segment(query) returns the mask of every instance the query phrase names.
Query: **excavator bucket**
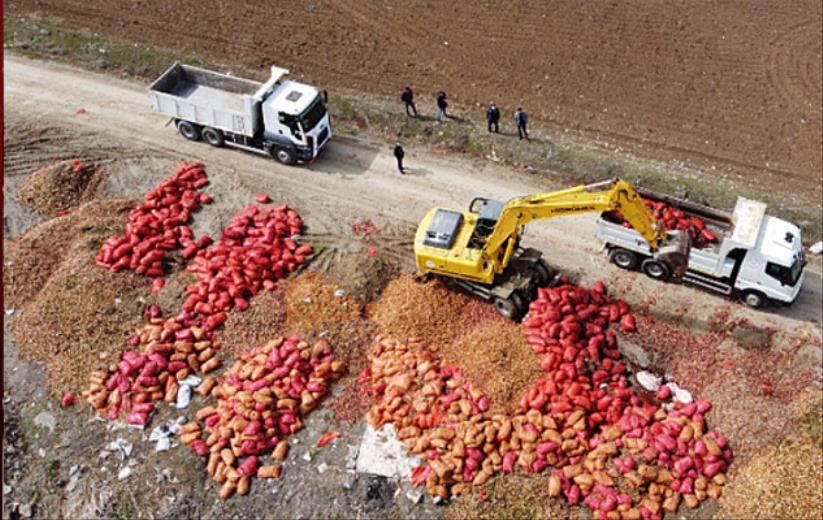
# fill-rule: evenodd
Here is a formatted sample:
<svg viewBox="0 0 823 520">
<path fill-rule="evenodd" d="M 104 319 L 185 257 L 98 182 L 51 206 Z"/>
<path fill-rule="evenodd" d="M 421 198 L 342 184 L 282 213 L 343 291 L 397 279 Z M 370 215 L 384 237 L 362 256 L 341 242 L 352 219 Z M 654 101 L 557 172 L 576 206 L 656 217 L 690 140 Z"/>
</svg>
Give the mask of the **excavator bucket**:
<svg viewBox="0 0 823 520">
<path fill-rule="evenodd" d="M 660 246 L 656 255 L 657 260 L 666 265 L 671 271 L 673 280 L 681 280 L 687 269 L 691 243 L 691 239 L 689 235 L 682 231 L 668 231 L 665 243 Z"/>
</svg>

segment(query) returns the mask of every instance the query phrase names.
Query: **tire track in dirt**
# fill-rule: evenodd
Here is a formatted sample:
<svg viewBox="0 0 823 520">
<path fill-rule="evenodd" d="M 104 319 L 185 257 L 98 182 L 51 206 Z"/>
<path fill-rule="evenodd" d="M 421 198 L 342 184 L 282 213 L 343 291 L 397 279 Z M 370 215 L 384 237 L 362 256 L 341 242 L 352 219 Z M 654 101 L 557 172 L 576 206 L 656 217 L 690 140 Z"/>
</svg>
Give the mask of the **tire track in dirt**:
<svg viewBox="0 0 823 520">
<path fill-rule="evenodd" d="M 808 112 L 815 100 L 819 100 L 823 91 L 823 79 L 821 75 L 821 60 L 823 60 L 823 42 L 819 37 L 820 20 L 810 20 L 804 23 L 795 25 L 771 40 L 766 73 L 769 80 L 780 96 L 804 114 Z"/>
</svg>

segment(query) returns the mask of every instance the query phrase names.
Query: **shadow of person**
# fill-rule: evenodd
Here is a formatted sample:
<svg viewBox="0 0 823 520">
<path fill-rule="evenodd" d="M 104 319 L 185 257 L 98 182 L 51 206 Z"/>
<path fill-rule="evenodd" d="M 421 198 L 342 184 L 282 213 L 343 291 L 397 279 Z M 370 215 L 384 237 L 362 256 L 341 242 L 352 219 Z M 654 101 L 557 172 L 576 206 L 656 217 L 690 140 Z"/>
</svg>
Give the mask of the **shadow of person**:
<svg viewBox="0 0 823 520">
<path fill-rule="evenodd" d="M 425 168 L 419 168 L 421 167 L 415 168 L 405 167 L 403 172 L 407 175 L 425 176 L 429 176 L 434 175 L 432 171 Z"/>
</svg>

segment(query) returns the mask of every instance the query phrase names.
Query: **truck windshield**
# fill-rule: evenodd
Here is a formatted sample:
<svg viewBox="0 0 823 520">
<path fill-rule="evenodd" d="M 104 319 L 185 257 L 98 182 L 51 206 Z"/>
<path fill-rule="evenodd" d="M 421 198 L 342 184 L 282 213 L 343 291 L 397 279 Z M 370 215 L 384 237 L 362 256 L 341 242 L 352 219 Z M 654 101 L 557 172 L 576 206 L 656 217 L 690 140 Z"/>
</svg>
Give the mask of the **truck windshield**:
<svg viewBox="0 0 823 520">
<path fill-rule="evenodd" d="M 801 256 L 796 258 L 794 263 L 790 267 L 786 267 L 770 262 L 767 263 L 766 268 L 766 273 L 772 277 L 780 281 L 782 285 L 795 286 L 799 279 L 806 263 L 804 258 Z"/>
<path fill-rule="evenodd" d="M 326 113 L 326 108 L 321 97 L 318 95 L 313 102 L 299 117 L 301 124 L 306 131 L 309 131 L 315 127 L 324 117 Z"/>
</svg>

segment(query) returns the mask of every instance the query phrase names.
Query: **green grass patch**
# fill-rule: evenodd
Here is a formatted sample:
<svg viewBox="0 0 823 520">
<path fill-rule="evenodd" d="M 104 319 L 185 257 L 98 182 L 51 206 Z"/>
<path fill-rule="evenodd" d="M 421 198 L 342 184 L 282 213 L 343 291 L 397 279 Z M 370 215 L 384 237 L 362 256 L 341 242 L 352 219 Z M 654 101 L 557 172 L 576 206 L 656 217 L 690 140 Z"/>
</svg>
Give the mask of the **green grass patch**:
<svg viewBox="0 0 823 520">
<path fill-rule="evenodd" d="M 45 21 L 21 19 L 4 17 L 3 24 L 3 47 L 30 57 L 55 59 L 60 62 L 101 70 L 110 70 L 143 78 L 148 80 L 153 79 L 177 61 L 196 66 L 212 66 L 209 62 L 199 57 L 185 56 L 168 51 L 125 42 L 118 42 L 102 36 L 64 29 Z"/>
</svg>

